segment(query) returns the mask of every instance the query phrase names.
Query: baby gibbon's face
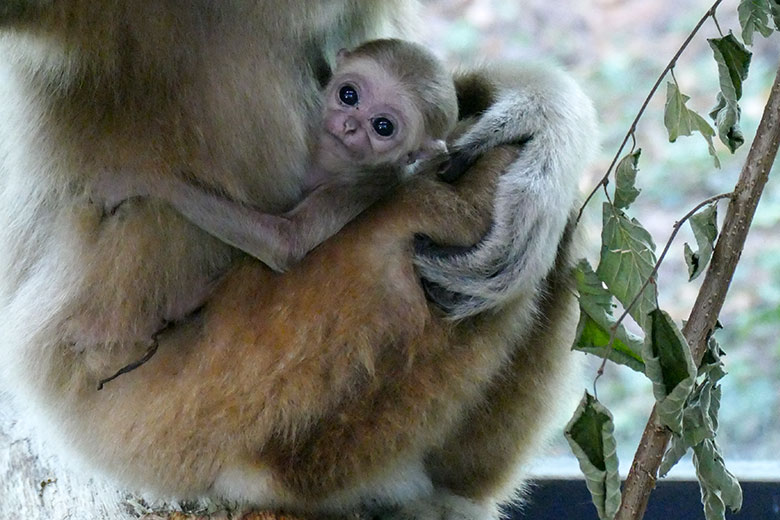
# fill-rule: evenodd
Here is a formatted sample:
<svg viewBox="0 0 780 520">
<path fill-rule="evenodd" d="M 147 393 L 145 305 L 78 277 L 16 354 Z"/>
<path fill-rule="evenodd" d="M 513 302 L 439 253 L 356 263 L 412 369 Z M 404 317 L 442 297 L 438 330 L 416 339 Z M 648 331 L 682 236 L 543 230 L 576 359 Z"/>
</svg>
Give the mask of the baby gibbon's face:
<svg viewBox="0 0 780 520">
<path fill-rule="evenodd" d="M 424 138 L 422 115 L 406 90 L 397 79 L 372 60 L 364 57 L 344 58 L 325 90 L 323 133 L 323 147 L 327 153 L 349 165 L 404 164 L 409 161 L 410 153 L 420 149 Z"/>
</svg>

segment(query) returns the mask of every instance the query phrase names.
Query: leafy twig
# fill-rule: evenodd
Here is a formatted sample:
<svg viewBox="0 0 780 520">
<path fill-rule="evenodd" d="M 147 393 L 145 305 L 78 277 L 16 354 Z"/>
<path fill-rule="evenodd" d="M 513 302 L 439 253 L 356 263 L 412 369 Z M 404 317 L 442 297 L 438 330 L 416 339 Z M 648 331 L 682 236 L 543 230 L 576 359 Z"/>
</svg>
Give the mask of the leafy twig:
<svg viewBox="0 0 780 520">
<path fill-rule="evenodd" d="M 608 358 L 609 351 L 613 348 L 615 337 L 618 329 L 631 310 L 636 304 L 647 287 L 655 278 L 662 263 L 665 259 L 672 244 L 683 225 L 702 208 L 717 201 L 734 196 L 734 191 L 713 196 L 701 202 L 674 224 L 672 232 L 661 254 L 657 260 L 651 273 L 639 290 L 634 298 L 626 307 L 615 323 L 610 329 L 610 337 L 609 342 L 606 347 L 607 352 L 597 372 L 597 375 L 594 381 L 594 392 L 596 383 L 603 374 Z"/>
<path fill-rule="evenodd" d="M 683 225 L 687 221 L 702 208 L 714 202 L 727 198 L 732 198 L 735 192 L 730 192 L 717 195 L 709 198 L 701 202 L 674 224 L 672 232 L 650 275 L 640 289 L 637 295 L 630 303 L 618 319 L 614 328 L 621 324 L 630 311 L 640 298 L 642 293 L 649 284 L 653 281 L 673 242 Z"/>
<path fill-rule="evenodd" d="M 633 137 L 637 126 L 647 107 L 657 91 L 666 75 L 675 67 L 677 62 L 681 56 L 707 19 L 711 17 L 714 19 L 717 8 L 723 0 L 717 0 L 699 21 L 660 75 L 656 81 L 637 114 L 604 176 L 589 194 L 583 203 L 578 213 L 577 222 L 579 222 L 586 206 L 601 187 L 606 187 L 610 176 L 622 153 L 629 139 Z"/>
<path fill-rule="evenodd" d="M 689 318 L 682 331 L 696 363 L 700 363 L 705 352 L 707 339 L 714 328 L 744 246 L 751 221 L 771 168 L 776 158 L 780 141 L 780 66 L 754 140 L 734 191 L 710 264 Z M 655 407 L 648 421 L 623 490 L 622 504 L 615 520 L 638 520 L 643 517 L 665 451 L 671 435 L 670 431 L 659 423 Z"/>
</svg>

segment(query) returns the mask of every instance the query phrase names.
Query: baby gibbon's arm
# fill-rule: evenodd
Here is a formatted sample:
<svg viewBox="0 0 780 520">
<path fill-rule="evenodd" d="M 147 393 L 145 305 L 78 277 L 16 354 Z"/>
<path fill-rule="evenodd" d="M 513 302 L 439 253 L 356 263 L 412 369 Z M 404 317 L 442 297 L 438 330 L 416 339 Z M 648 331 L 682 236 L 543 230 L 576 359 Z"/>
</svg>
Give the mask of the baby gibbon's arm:
<svg viewBox="0 0 780 520">
<path fill-rule="evenodd" d="M 332 236 L 374 202 L 397 185 L 398 176 L 394 170 L 389 169 L 374 175 L 363 175 L 352 178 L 342 176 L 317 187 L 290 211 L 280 215 L 269 214 L 251 206 L 232 200 L 182 179 L 173 179 L 154 181 L 165 185 L 150 189 L 139 181 L 129 180 L 125 186 L 118 179 L 100 181 L 108 195 L 109 205 L 130 196 L 146 196 L 150 194 L 167 202 L 192 223 L 224 242 L 260 260 L 275 271 L 284 272 L 322 242 Z"/>
</svg>

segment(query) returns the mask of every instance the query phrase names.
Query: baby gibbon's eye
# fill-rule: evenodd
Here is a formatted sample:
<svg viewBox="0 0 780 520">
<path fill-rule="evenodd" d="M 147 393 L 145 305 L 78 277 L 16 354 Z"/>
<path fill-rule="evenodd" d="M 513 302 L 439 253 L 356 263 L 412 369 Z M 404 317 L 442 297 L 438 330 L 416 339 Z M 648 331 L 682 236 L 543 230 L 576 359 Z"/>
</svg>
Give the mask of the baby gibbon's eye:
<svg viewBox="0 0 780 520">
<path fill-rule="evenodd" d="M 384 137 L 389 137 L 393 135 L 395 131 L 395 126 L 392 121 L 385 117 L 378 117 L 373 119 L 371 123 L 374 130 L 379 136 Z"/>
<path fill-rule="evenodd" d="M 354 106 L 358 104 L 359 99 L 358 94 L 356 90 L 353 86 L 347 84 L 341 87 L 338 94 L 341 102 L 345 104 L 350 106 Z"/>
</svg>

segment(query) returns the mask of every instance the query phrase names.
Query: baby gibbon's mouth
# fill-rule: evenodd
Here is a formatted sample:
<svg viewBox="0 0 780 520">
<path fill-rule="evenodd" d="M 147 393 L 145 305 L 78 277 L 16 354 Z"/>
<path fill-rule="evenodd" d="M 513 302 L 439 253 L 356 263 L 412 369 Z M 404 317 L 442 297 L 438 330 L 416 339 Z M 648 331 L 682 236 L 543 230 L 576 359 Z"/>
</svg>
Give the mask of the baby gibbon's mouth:
<svg viewBox="0 0 780 520">
<path fill-rule="evenodd" d="M 331 142 L 332 141 L 352 158 L 358 158 L 358 153 L 351 148 L 337 135 L 327 130 L 326 133 L 329 137 Z"/>
</svg>

